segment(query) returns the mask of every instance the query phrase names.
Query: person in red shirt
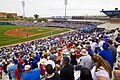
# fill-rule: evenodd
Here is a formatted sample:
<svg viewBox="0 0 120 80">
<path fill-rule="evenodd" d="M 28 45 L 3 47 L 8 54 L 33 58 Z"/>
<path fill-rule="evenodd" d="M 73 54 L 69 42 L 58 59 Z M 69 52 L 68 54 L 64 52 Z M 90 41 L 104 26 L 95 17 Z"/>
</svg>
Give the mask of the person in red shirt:
<svg viewBox="0 0 120 80">
<path fill-rule="evenodd" d="M 2 79 L 2 72 L 3 68 L 2 70 L 2 64 L 0 64 L 0 79 Z"/>
<path fill-rule="evenodd" d="M 17 80 L 21 80 L 20 76 L 22 72 L 22 63 L 18 63 L 17 69 L 15 71 L 15 75 Z"/>
<path fill-rule="evenodd" d="M 79 59 L 80 57 L 80 48 L 77 48 L 76 53 L 76 58 Z"/>
</svg>

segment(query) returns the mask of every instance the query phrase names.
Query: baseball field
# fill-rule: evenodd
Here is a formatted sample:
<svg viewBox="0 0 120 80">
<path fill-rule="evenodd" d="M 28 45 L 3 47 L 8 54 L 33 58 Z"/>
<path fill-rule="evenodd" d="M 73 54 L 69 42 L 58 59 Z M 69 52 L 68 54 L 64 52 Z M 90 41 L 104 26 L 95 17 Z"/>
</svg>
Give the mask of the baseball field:
<svg viewBox="0 0 120 80">
<path fill-rule="evenodd" d="M 0 26 L 0 47 L 3 46 L 9 45 L 12 44 L 24 42 L 36 39 L 45 37 L 54 35 L 68 31 L 69 31 L 71 30 L 66 28 L 62 28 L 48 27 L 33 27 L 19 26 L 14 26 L 2 25 L 4 26 Z"/>
</svg>

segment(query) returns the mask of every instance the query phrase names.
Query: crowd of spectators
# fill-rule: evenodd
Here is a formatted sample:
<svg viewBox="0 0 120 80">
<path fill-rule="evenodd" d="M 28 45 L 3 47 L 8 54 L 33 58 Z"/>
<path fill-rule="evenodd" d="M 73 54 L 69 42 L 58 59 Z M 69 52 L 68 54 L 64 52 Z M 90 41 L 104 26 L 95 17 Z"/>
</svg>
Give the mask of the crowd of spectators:
<svg viewBox="0 0 120 80">
<path fill-rule="evenodd" d="M 89 22 L 77 22 L 73 21 L 75 22 L 70 21 L 64 22 L 66 21 L 52 21 L 44 22 L 40 22 L 26 21 L 15 21 L 10 23 L 20 26 L 36 26 L 49 27 L 49 26 L 56 27 L 61 27 L 70 28 L 82 30 L 91 30 L 97 27 L 97 23 L 91 22 L 87 23 Z"/>
<path fill-rule="evenodd" d="M 46 80 L 73 80 L 75 79 L 74 75 L 75 71 L 80 70 L 81 72 L 78 77 L 79 77 L 78 80 L 110 80 L 112 77 L 112 72 L 115 61 L 116 63 L 117 51 L 117 47 L 119 47 L 120 39 L 120 33 L 118 33 L 116 37 L 115 30 L 111 30 L 97 29 L 92 31 L 92 33 L 81 33 L 81 32 L 76 30 L 76 31 L 66 33 L 42 39 L 35 40 L 28 42 L 26 42 L 9 46 L 0 48 L 0 78 L 2 78 L 2 71 L 3 69 L 4 73 L 8 74 L 10 80 L 42 80 L 43 76 Z M 120 79 L 120 70 L 114 72 L 115 78 Z M 16 23 L 16 24 L 21 25 L 25 23 L 20 22 Z M 40 25 L 42 23 L 36 23 L 36 26 Z M 33 24 L 29 22 L 28 25 L 33 25 Z M 51 22 L 46 23 L 51 25 Z M 117 28 L 116 31 L 120 31 Z M 24 24 L 26 25 L 28 24 L 26 23 Z M 59 24 L 61 23 L 56 23 Z M 110 48 L 113 47 L 115 48 Z"/>
</svg>

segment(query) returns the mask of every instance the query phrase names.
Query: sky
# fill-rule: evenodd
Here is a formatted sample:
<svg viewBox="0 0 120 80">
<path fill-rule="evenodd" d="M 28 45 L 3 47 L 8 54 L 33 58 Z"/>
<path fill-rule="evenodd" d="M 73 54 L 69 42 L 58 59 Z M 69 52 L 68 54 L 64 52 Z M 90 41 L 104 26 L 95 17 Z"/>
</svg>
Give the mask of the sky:
<svg viewBox="0 0 120 80">
<path fill-rule="evenodd" d="M 120 9 L 120 0 L 68 0 L 67 9 L 67 16 L 73 16 L 90 15 L 105 15 L 99 11 L 103 10 L 101 9 L 108 10 L 114 10 L 116 8 Z M 65 14 L 65 9 L 64 0 L 24 0 L 22 1 L 25 1 L 25 16 L 28 17 L 33 17 L 34 14 L 38 14 L 40 17 L 44 17 L 59 16 L 64 16 Z M 22 0 L 0 0 L 0 12 L 14 12 L 19 14 L 17 15 L 23 15 L 22 3 L 21 2 Z"/>
</svg>

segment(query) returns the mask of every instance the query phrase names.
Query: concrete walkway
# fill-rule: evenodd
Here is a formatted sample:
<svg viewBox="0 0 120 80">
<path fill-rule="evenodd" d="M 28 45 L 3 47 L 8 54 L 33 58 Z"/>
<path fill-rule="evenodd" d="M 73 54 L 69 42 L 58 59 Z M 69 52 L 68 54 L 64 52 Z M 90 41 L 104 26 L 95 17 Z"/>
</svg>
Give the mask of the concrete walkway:
<svg viewBox="0 0 120 80">
<path fill-rule="evenodd" d="M 104 28 L 109 30 L 117 28 L 120 28 L 120 23 L 118 24 L 114 24 L 107 22 L 109 23 L 102 24 L 96 27 L 100 28 Z"/>
</svg>

